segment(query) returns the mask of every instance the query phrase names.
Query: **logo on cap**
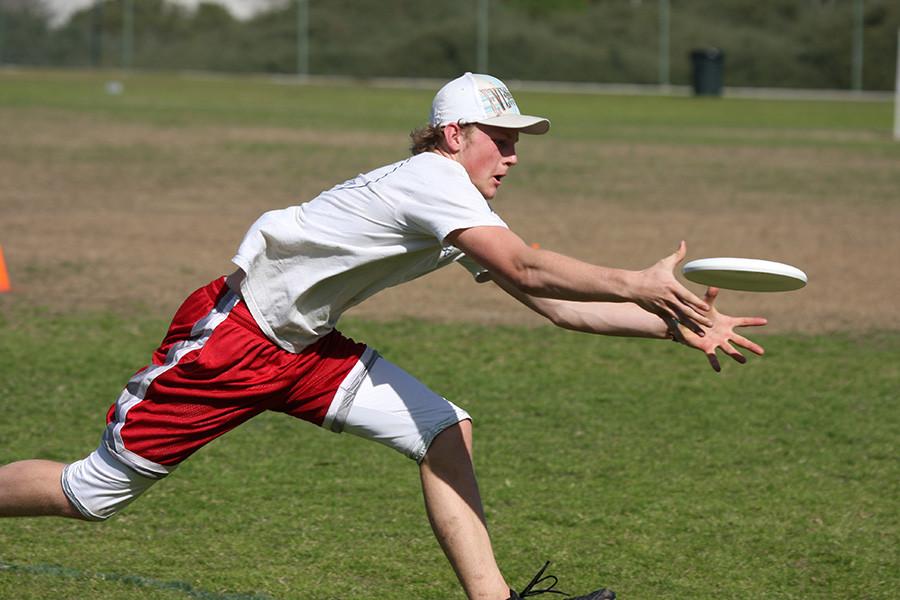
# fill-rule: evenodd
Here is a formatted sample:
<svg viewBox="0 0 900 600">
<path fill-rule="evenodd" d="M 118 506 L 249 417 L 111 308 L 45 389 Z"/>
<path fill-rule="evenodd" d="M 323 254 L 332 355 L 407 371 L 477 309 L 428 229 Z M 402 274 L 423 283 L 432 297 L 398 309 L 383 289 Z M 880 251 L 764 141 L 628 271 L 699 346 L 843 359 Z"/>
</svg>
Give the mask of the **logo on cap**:
<svg viewBox="0 0 900 600">
<path fill-rule="evenodd" d="M 484 111 L 488 115 L 493 115 L 498 116 L 510 112 L 519 115 L 519 111 L 516 102 L 507 87 L 495 78 L 482 76 L 477 77 L 478 83 L 478 89 Z"/>
</svg>

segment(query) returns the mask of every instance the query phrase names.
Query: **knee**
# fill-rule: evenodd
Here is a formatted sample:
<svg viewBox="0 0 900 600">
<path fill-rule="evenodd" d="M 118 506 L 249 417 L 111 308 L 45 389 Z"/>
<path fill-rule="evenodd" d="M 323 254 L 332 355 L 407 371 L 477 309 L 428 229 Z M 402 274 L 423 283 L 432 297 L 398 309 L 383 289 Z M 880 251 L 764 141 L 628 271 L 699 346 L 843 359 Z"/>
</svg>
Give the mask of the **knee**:
<svg viewBox="0 0 900 600">
<path fill-rule="evenodd" d="M 472 422 L 467 419 L 445 429 L 435 437 L 424 457 L 423 464 L 433 468 L 437 467 L 470 466 L 472 458 Z"/>
</svg>

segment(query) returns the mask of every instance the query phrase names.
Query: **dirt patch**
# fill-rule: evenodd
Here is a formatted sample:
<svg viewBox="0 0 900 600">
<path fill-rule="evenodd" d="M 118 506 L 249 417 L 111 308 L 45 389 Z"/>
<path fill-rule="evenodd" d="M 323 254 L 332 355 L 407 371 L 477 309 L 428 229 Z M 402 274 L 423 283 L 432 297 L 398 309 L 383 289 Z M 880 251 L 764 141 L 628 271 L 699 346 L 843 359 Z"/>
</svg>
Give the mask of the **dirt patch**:
<svg viewBox="0 0 900 600">
<path fill-rule="evenodd" d="M 232 268 L 229 260 L 249 224 L 263 211 L 301 202 L 334 183 L 405 155 L 406 135 L 335 133 L 264 128 L 172 128 L 110 123 L 61 112 L 0 110 L 0 237 L 15 290 L 0 297 L 0 310 L 40 305 L 56 312 L 110 310 L 127 315 L 140 310 L 166 318 L 188 292 Z M 808 271 L 811 285 L 796 293 L 767 295 L 724 292 L 719 303 L 729 312 L 769 316 L 769 331 L 819 332 L 849 330 L 900 329 L 900 315 L 895 306 L 900 283 L 895 262 L 900 253 L 900 161 L 893 154 L 836 145 L 815 131 L 808 146 L 767 148 L 758 141 L 734 147 L 614 142 L 588 144 L 547 139 L 523 141 L 519 165 L 495 203 L 495 208 L 527 241 L 602 264 L 641 269 L 673 250 L 679 239 L 689 240 L 689 258 L 723 255 L 768 258 L 793 263 Z M 375 319 L 408 317 L 510 324 L 539 324 L 540 320 L 491 285 L 475 285 L 464 270 L 453 267 L 372 298 L 351 313 Z"/>
</svg>

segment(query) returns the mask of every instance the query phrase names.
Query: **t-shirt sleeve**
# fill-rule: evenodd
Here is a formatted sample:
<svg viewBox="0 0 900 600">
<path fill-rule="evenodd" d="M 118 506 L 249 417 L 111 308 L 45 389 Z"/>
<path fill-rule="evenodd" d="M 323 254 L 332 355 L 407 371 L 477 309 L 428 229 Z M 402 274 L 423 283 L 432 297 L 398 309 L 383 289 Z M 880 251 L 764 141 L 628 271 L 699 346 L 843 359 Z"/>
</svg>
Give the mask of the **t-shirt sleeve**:
<svg viewBox="0 0 900 600">
<path fill-rule="evenodd" d="M 231 260 L 236 265 L 246 272 L 249 272 L 251 264 L 255 257 L 265 251 L 265 240 L 262 231 L 264 228 L 278 224 L 280 220 L 284 219 L 288 209 L 281 209 L 266 212 L 257 219 L 251 226 L 245 235 L 235 255 Z"/>
<path fill-rule="evenodd" d="M 462 167 L 452 162 L 448 165 L 437 164 L 436 168 L 429 169 L 401 207 L 401 215 L 411 226 L 425 233 L 432 235 L 443 243 L 448 234 L 456 230 L 479 226 L 495 226 L 508 228 L 507 224 L 496 214 L 471 182 Z"/>
</svg>

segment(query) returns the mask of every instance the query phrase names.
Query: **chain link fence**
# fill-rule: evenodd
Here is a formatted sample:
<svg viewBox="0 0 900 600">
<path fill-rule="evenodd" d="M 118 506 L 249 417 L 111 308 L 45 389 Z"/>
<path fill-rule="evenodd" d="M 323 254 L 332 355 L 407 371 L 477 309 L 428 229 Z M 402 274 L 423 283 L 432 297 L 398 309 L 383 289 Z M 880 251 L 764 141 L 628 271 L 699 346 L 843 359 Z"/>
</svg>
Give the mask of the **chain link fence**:
<svg viewBox="0 0 900 600">
<path fill-rule="evenodd" d="M 447 78 L 466 70 L 489 71 L 509 80 L 708 87 L 710 78 L 719 77 L 721 86 L 861 90 L 892 90 L 894 86 L 900 2 L 887 0 L 577 0 L 258 0 L 247 17 L 238 18 L 219 0 L 185 4 L 171 0 L 89 0 L 62 20 L 46 0 L 0 0 L 0 64 L 24 66 L 202 71 L 367 78 Z M 718 52 L 718 65 L 698 84 L 697 50 Z"/>
</svg>

